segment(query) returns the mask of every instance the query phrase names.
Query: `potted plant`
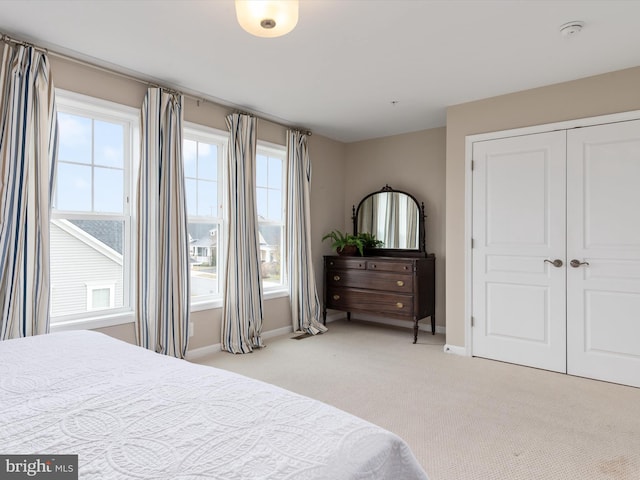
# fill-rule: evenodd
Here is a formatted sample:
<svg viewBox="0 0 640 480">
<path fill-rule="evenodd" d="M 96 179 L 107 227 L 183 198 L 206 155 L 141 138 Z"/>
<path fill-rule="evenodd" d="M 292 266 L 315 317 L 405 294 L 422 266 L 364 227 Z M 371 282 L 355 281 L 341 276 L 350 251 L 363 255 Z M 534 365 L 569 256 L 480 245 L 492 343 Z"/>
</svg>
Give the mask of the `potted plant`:
<svg viewBox="0 0 640 480">
<path fill-rule="evenodd" d="M 332 248 L 335 248 L 338 255 L 355 255 L 357 251 L 362 256 L 364 253 L 364 249 L 365 245 L 360 236 L 344 233 L 338 230 L 334 230 L 324 236 L 321 240 L 332 239 Z"/>
<path fill-rule="evenodd" d="M 384 241 L 376 239 L 374 234 L 369 233 L 359 233 L 358 236 L 362 242 L 365 249 L 371 249 L 381 247 L 384 245 Z"/>
<path fill-rule="evenodd" d="M 335 248 L 339 255 L 355 255 L 357 251 L 362 257 L 364 254 L 364 250 L 380 247 L 384 245 L 384 241 L 376 239 L 374 234 L 368 233 L 360 233 L 355 235 L 344 233 L 338 230 L 334 230 L 324 236 L 322 240 L 331 239 L 332 241 L 332 247 Z"/>
</svg>

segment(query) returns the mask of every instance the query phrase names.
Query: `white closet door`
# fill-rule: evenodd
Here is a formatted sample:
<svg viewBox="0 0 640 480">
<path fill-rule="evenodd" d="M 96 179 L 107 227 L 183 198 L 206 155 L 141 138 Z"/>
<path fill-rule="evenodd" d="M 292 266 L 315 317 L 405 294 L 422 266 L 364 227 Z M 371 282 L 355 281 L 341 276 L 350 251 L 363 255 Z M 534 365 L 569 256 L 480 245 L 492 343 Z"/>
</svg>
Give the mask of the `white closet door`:
<svg viewBox="0 0 640 480">
<path fill-rule="evenodd" d="M 566 368 L 565 264 L 557 268 L 544 260 L 565 260 L 565 244 L 566 133 L 561 131 L 479 142 L 473 146 L 473 275 L 473 355 L 563 372 Z"/>
<path fill-rule="evenodd" d="M 567 182 L 567 261 L 588 262 L 575 267 L 567 266 L 567 334 L 568 340 L 567 373 L 640 387 L 640 120 L 582 128 L 568 131 L 567 142 L 568 177 Z"/>
</svg>

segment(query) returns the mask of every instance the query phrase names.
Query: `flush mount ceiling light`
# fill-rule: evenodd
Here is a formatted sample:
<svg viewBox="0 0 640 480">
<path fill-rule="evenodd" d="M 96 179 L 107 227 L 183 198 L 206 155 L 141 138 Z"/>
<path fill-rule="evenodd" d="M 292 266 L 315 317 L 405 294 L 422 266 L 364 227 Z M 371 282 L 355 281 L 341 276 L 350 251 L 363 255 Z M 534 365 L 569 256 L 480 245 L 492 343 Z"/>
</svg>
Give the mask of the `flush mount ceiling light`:
<svg viewBox="0 0 640 480">
<path fill-rule="evenodd" d="M 570 37 L 575 35 L 580 32 L 583 28 L 585 24 L 581 21 L 573 21 L 564 24 L 560 26 L 560 30 L 561 34 L 565 37 Z"/>
<path fill-rule="evenodd" d="M 251 34 L 256 36 L 269 38 L 281 36 L 286 34 L 293 30 L 297 23 L 298 19 L 298 0 L 235 0 L 235 4 L 237 19 L 242 28 Z"/>
</svg>

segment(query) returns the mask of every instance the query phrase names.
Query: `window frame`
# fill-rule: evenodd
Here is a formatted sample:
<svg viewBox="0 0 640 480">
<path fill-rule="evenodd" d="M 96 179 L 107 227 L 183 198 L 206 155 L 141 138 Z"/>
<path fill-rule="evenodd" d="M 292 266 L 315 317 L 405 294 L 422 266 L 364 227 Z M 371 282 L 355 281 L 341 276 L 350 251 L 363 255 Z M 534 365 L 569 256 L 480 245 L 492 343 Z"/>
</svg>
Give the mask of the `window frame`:
<svg viewBox="0 0 640 480">
<path fill-rule="evenodd" d="M 50 331 L 57 331 L 80 328 L 98 328 L 135 322 L 135 298 L 133 273 L 136 259 L 135 244 L 135 225 L 136 211 L 134 202 L 136 189 L 135 174 L 138 170 L 140 137 L 140 114 L 138 109 L 125 105 L 57 88 L 56 93 L 56 104 L 57 112 L 66 113 L 124 125 L 123 149 L 125 154 L 123 165 L 123 212 L 119 214 L 98 212 L 87 212 L 67 211 L 51 208 L 51 221 L 80 219 L 93 220 L 112 220 L 123 221 L 123 306 L 106 309 L 87 310 L 83 312 L 50 317 Z M 97 278 L 95 283 L 104 285 L 108 283 Z M 52 298 L 56 287 L 52 282 L 51 288 Z M 87 298 L 86 305 L 91 301 Z"/>
<path fill-rule="evenodd" d="M 183 125 L 183 140 L 189 140 L 198 142 L 218 145 L 219 151 L 219 163 L 217 167 L 218 199 L 218 217 L 190 216 L 187 212 L 187 223 L 199 223 L 208 224 L 213 223 L 218 225 L 218 242 L 216 263 L 218 275 L 218 294 L 202 296 L 195 300 L 190 298 L 190 312 L 219 308 L 223 306 L 224 291 L 222 280 L 225 270 L 225 263 L 226 239 L 224 234 L 226 229 L 226 196 L 226 165 L 225 161 L 227 154 L 229 133 L 224 131 L 196 123 L 185 121 Z M 184 175 L 186 190 L 186 175 Z"/>
<path fill-rule="evenodd" d="M 264 221 L 258 220 L 258 229 L 260 224 L 269 225 L 279 225 L 281 228 L 281 235 L 280 256 L 281 260 L 280 285 L 266 286 L 263 278 L 262 286 L 265 299 L 276 298 L 288 295 L 288 276 L 287 272 L 288 258 L 288 254 L 286 246 L 287 222 L 287 204 L 288 190 L 287 173 L 288 163 L 286 146 L 281 145 L 261 140 L 257 140 L 256 153 L 256 164 L 258 155 L 262 154 L 272 158 L 278 158 L 282 160 L 281 181 L 282 188 L 281 193 L 281 208 L 282 222 Z M 256 190 L 258 187 L 256 180 Z"/>
</svg>

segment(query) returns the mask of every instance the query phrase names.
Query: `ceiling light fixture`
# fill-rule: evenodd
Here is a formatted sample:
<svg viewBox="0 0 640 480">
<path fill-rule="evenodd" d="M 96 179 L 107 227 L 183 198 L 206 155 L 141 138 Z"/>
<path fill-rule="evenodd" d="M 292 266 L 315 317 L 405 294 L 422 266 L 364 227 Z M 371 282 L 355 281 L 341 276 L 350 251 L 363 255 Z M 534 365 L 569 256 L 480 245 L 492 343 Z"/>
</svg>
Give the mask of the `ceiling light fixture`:
<svg viewBox="0 0 640 480">
<path fill-rule="evenodd" d="M 298 19 L 298 0 L 235 0 L 236 15 L 238 21 L 242 28 L 251 34 L 260 37 L 272 38 L 281 36 L 286 34 L 293 30 L 297 23 Z"/>
<path fill-rule="evenodd" d="M 560 31 L 562 35 L 566 38 L 573 36 L 580 32 L 583 28 L 585 24 L 581 21 L 573 21 L 564 24 L 560 26 Z"/>
</svg>

